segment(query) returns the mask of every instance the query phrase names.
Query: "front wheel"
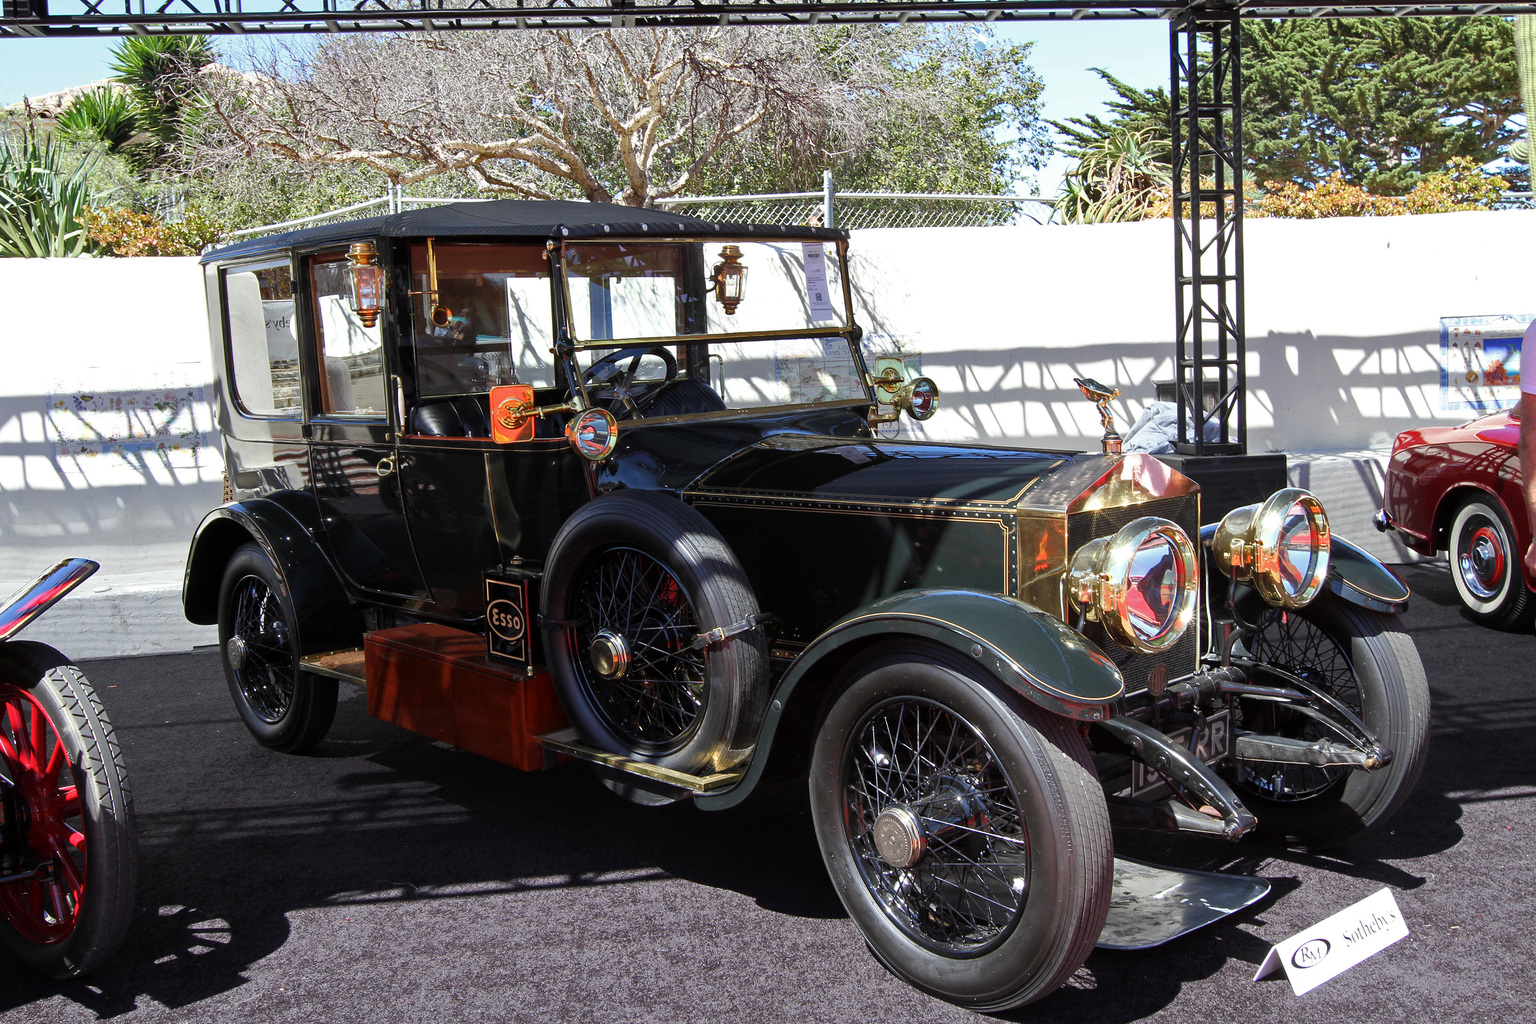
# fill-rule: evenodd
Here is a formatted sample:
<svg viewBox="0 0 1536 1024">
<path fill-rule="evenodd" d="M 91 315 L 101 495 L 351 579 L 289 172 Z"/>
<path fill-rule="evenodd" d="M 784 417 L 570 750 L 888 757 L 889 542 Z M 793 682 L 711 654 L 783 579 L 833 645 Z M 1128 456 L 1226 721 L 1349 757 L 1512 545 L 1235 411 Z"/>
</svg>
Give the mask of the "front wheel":
<svg viewBox="0 0 1536 1024">
<path fill-rule="evenodd" d="M 1517 629 L 1529 626 L 1536 611 L 1536 599 L 1526 585 L 1522 568 L 1523 551 L 1516 550 L 1513 531 L 1508 518 L 1497 498 L 1476 497 L 1467 500 L 1457 511 L 1449 531 L 1448 552 L 1452 578 L 1460 600 L 1475 621 L 1497 629 Z"/>
<path fill-rule="evenodd" d="M 1425 672 L 1415 646 L 1393 616 L 1367 611 L 1326 593 L 1301 611 L 1277 613 L 1267 626 L 1246 642 L 1253 660 L 1274 666 L 1300 677 L 1349 708 L 1395 755 L 1387 767 L 1371 772 L 1343 768 L 1257 762 L 1243 764 L 1237 782 L 1245 802 L 1257 817 L 1260 832 L 1293 843 L 1322 848 L 1341 843 L 1390 818 L 1410 795 L 1422 770 L 1427 750 L 1430 698 Z M 1315 722 L 1279 704 L 1251 700 L 1243 706 L 1242 728 L 1311 741 L 1328 735 Z"/>
<path fill-rule="evenodd" d="M 846 909 L 881 962 L 909 983 L 963 1006 L 982 1011 L 1006 1010 L 1050 994 L 1083 964 L 1102 931 L 1112 886 L 1113 860 L 1108 810 L 1081 736 L 1070 725 L 1009 693 L 948 650 L 902 645 L 854 667 L 817 734 L 811 769 L 811 805 L 816 834 L 829 874 Z"/>
<path fill-rule="evenodd" d="M 84 975 L 105 961 L 123 940 L 133 909 L 137 865 L 133 803 L 119 742 L 95 692 L 81 671 L 46 645 L 19 642 L 0 645 L 0 798 L 6 806 L 0 835 L 0 876 L 15 879 L 0 886 L 0 934 L 13 951 L 33 968 L 59 979 Z"/>
</svg>

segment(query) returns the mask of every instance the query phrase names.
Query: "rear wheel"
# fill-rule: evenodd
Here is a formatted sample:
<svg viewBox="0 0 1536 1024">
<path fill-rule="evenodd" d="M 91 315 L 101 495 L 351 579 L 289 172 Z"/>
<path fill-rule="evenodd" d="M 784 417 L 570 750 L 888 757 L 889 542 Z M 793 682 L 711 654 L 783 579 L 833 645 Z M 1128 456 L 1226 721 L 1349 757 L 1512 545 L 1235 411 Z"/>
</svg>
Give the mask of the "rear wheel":
<svg viewBox="0 0 1536 1024">
<path fill-rule="evenodd" d="M 1394 754 L 1390 765 L 1372 772 L 1337 767 L 1251 762 L 1241 765 L 1238 783 L 1244 801 L 1258 818 L 1260 832 L 1291 842 L 1320 848 L 1345 841 L 1390 818 L 1410 795 L 1420 776 L 1427 750 L 1430 698 L 1425 673 L 1413 641 L 1400 629 L 1394 617 L 1368 611 L 1326 593 L 1301 611 L 1280 613 L 1246 645 L 1253 659 L 1297 675 L 1350 709 Z M 1248 701 L 1243 704 L 1242 729 L 1308 740 L 1334 737 L 1312 720 L 1273 702 Z"/>
<path fill-rule="evenodd" d="M 219 599 L 220 650 L 226 678 L 239 715 L 259 744 L 293 754 L 312 748 L 324 738 L 334 718 L 337 699 L 337 682 L 301 671 L 298 632 L 291 599 L 280 574 L 260 546 L 250 542 L 235 551 L 226 568 Z"/>
<path fill-rule="evenodd" d="M 1112 886 L 1113 860 L 1107 808 L 1081 736 L 1070 725 L 1010 693 L 946 650 L 903 645 L 856 666 L 818 731 L 811 768 L 811 805 L 817 837 L 829 874 L 848 912 L 882 963 L 908 982 L 955 1003 L 982 1011 L 1000 1011 L 1043 997 L 1061 986 L 1089 955 L 1103 928 Z"/>
<path fill-rule="evenodd" d="M 1501 504 L 1494 498 L 1481 496 L 1468 499 L 1458 509 L 1449 531 L 1448 556 L 1458 597 L 1476 621 L 1494 628 L 1517 629 L 1529 626 L 1536 613 L 1536 600 L 1526 585 L 1522 568 L 1522 552 L 1515 549 L 1514 532 Z"/>
<path fill-rule="evenodd" d="M 0 645 L 0 769 L 6 777 L 0 788 L 5 805 L 0 876 L 23 878 L 0 885 L 0 936 L 31 967 L 58 978 L 76 977 L 95 969 L 117 949 L 127 931 L 133 908 L 137 864 L 133 805 L 120 746 L 100 701 L 83 673 L 52 649 L 32 642 Z"/>
</svg>

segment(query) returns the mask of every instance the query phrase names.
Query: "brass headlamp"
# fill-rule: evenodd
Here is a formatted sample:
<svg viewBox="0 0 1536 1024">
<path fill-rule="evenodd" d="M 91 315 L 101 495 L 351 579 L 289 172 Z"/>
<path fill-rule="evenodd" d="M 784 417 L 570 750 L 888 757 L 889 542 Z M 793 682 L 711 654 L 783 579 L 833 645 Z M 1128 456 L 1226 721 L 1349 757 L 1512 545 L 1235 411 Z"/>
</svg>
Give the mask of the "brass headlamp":
<svg viewBox="0 0 1536 1024">
<path fill-rule="evenodd" d="M 1198 606 L 1199 572 L 1194 546 L 1181 528 L 1169 520 L 1149 516 L 1134 520 L 1113 535 L 1088 542 L 1074 554 L 1067 580 L 1069 601 L 1091 619 L 1099 621 L 1121 646 L 1146 653 L 1157 653 L 1174 645 L 1189 625 Z"/>
<path fill-rule="evenodd" d="M 1327 516 L 1319 499 L 1299 487 L 1279 490 L 1264 502 L 1234 509 L 1223 518 L 1210 544 L 1217 566 L 1234 581 L 1251 583 L 1268 604 L 1290 609 L 1306 606 L 1317 596 L 1326 578 L 1330 558 L 1331 538 Z"/>
</svg>

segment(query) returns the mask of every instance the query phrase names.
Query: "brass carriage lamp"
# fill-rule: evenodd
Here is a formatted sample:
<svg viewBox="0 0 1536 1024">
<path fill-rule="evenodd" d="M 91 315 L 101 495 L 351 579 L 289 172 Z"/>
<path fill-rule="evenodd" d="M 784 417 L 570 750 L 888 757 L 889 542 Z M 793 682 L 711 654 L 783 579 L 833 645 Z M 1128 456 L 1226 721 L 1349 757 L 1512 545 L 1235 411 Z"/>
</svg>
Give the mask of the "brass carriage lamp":
<svg viewBox="0 0 1536 1024">
<path fill-rule="evenodd" d="M 349 303 L 365 328 L 375 327 L 382 304 L 383 272 L 378 263 L 378 253 L 373 241 L 355 242 L 349 247 L 346 274 L 349 286 Z"/>
<path fill-rule="evenodd" d="M 720 254 L 723 261 L 715 265 L 712 276 L 718 301 L 722 304 L 727 315 L 733 315 L 744 296 L 744 285 L 748 269 L 740 263 L 742 252 L 738 245 L 728 244 L 723 247 Z"/>
</svg>

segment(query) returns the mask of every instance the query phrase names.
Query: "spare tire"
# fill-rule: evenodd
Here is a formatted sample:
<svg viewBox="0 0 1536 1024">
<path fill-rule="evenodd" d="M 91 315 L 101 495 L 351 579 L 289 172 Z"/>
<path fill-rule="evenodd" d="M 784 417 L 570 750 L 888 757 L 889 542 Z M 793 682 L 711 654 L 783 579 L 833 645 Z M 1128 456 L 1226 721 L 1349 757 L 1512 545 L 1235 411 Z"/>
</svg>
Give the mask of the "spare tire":
<svg viewBox="0 0 1536 1024">
<path fill-rule="evenodd" d="M 670 494 L 627 490 L 600 496 L 571 515 L 553 541 L 545 574 L 541 608 L 546 656 L 558 696 L 577 734 L 590 746 L 696 775 L 727 770 L 749 758 L 766 705 L 767 652 L 761 629 L 754 626 L 707 644 L 695 643 L 706 631 L 738 625 L 758 615 L 758 605 L 739 562 L 716 529 L 698 512 Z"/>
</svg>

